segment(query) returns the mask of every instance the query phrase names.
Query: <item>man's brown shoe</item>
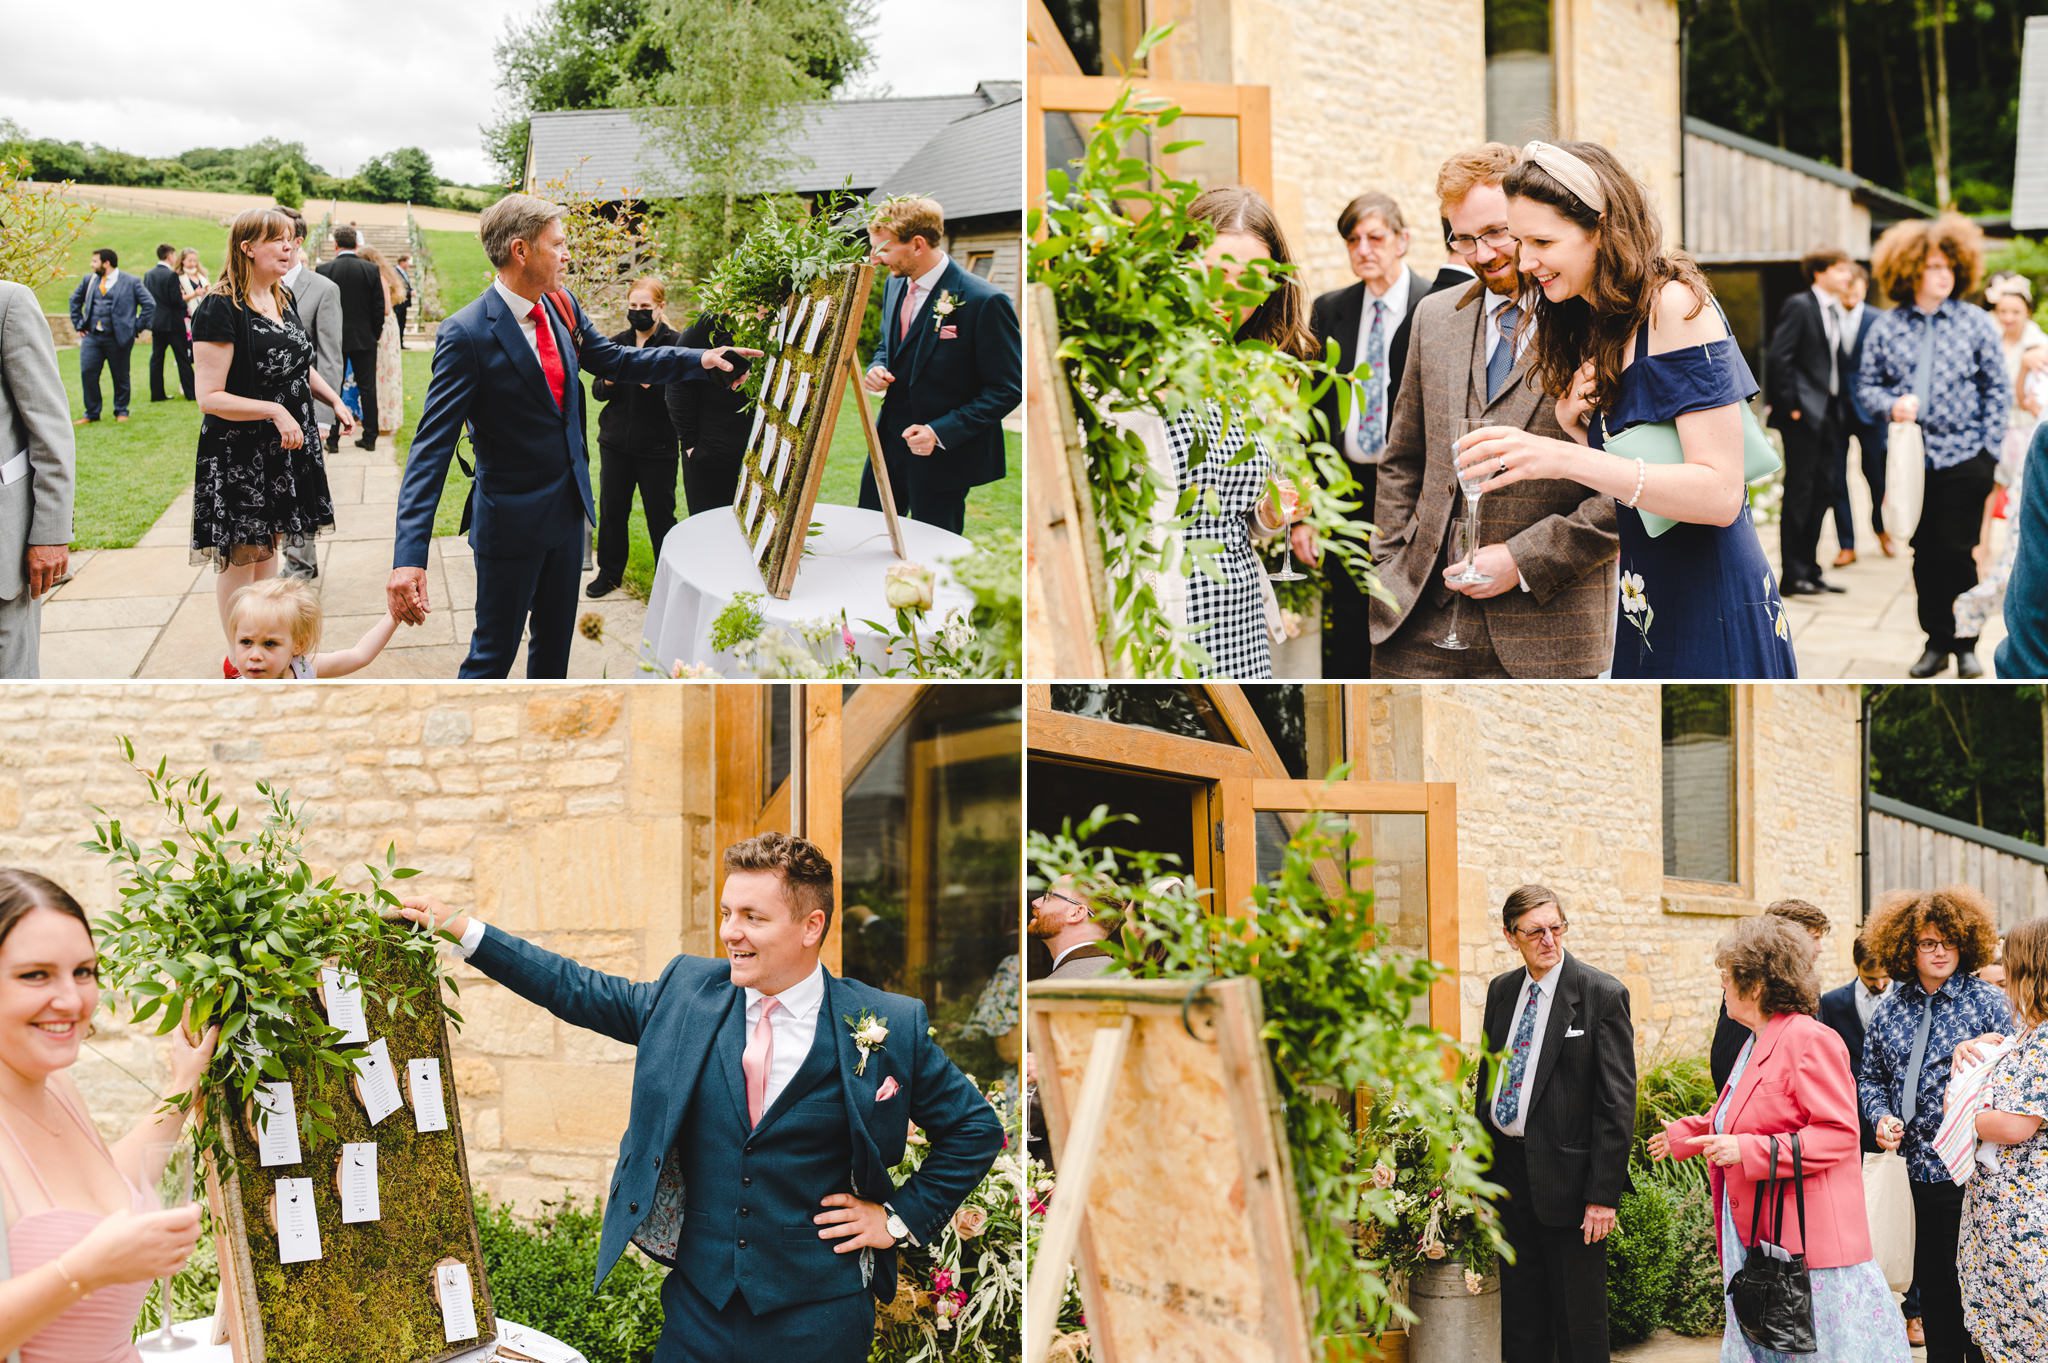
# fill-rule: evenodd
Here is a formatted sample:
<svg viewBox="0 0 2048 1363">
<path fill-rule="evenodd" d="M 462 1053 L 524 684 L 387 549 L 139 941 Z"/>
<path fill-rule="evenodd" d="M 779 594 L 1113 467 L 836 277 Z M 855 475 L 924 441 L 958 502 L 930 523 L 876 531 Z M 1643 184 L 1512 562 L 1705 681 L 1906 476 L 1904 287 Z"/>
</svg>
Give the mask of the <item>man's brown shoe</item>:
<svg viewBox="0 0 2048 1363">
<path fill-rule="evenodd" d="M 1906 1333 L 1909 1346 L 1917 1348 L 1925 1346 L 1925 1334 L 1921 1317 L 1910 1317 L 1905 1320 Z"/>
<path fill-rule="evenodd" d="M 130 421 L 130 417 L 125 414 L 120 414 L 114 418 L 117 423 L 126 423 Z"/>
<path fill-rule="evenodd" d="M 74 420 L 74 426 L 81 427 L 88 424 L 96 424 L 99 419 L 87 417 L 81 417 Z"/>
<path fill-rule="evenodd" d="M 1854 549 L 1844 548 L 1839 550 L 1833 562 L 1833 566 L 1838 569 L 1854 564 L 1857 560 L 1857 555 Z"/>
<path fill-rule="evenodd" d="M 1879 532 L 1878 537 L 1880 548 L 1885 557 L 1889 558 L 1896 557 L 1896 551 L 1893 539 L 1887 532 Z"/>
</svg>

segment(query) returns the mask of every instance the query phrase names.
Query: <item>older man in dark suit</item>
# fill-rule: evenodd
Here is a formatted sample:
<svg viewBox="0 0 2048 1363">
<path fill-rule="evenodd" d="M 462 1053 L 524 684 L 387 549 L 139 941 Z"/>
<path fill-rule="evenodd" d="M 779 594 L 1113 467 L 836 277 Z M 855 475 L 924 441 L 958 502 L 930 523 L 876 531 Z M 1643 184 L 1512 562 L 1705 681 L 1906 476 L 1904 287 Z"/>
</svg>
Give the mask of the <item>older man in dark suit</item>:
<svg viewBox="0 0 2048 1363">
<path fill-rule="evenodd" d="M 1443 290 L 1420 303 L 1408 339 L 1408 365 L 1377 474 L 1376 560 L 1393 602 L 1374 600 L 1370 606 L 1373 676 L 1408 678 L 1583 678 L 1595 676 L 1611 664 L 1615 623 L 1617 530 L 1613 499 L 1562 479 L 1531 481 L 1486 497 L 1475 564 L 1489 583 L 1454 583 L 1449 527 L 1464 510 L 1451 452 L 1466 417 L 1562 438 L 1554 406 L 1527 377 L 1531 328 L 1522 324 L 1524 285 L 1507 225 L 1503 179 L 1519 154 L 1502 143 L 1489 143 L 1451 157 L 1440 170 L 1437 188 L 1453 254 L 1470 261 L 1479 281 L 1462 292 Z M 1439 647 L 1455 617 L 1462 649 Z"/>
<path fill-rule="evenodd" d="M 1349 388 L 1335 383 L 1319 402 L 1331 445 L 1354 467 L 1360 485 L 1358 519 L 1377 524 L 1373 470 L 1386 445 L 1391 413 L 1400 391 L 1413 319 L 1423 299 L 1446 282 L 1441 275 L 1434 285 L 1404 263 L 1411 239 L 1401 209 L 1390 195 L 1374 191 L 1361 194 L 1347 204 L 1336 222 L 1356 283 L 1318 296 L 1311 308 L 1310 327 L 1320 353 L 1336 341 L 1339 373 L 1349 375 L 1364 365 L 1370 373 Z M 1325 561 L 1323 675 L 1332 678 L 1364 678 L 1372 675 L 1366 597 L 1334 555 Z"/>
<path fill-rule="evenodd" d="M 1502 1268 L 1502 1317 L 1514 1323 L 1502 1335 L 1503 1363 L 1606 1363 L 1609 1357 L 1606 1236 L 1614 1229 L 1619 1198 L 1630 1186 L 1628 1163 L 1634 1128 L 1636 1080 L 1628 990 L 1618 980 L 1567 955 L 1562 943 L 1569 924 L 1553 891 L 1527 884 L 1510 894 L 1503 907 L 1503 933 L 1525 964 L 1490 981 L 1483 1015 L 1486 1049 L 1507 1059 L 1482 1071 L 1476 1108 L 1495 1140 L 1490 1178 L 1504 1188 L 1503 1229 L 1517 1257 Z"/>
<path fill-rule="evenodd" d="M 886 467 L 899 512 L 957 534 L 963 530 L 966 497 L 972 487 L 1002 480 L 1007 468 L 1001 419 L 1022 401 L 1021 333 L 1015 308 L 1001 288 L 961 268 L 940 246 L 945 236 L 943 210 L 935 200 L 919 198 L 890 201 L 877 209 L 868 229 L 874 260 L 887 269 L 880 335 L 862 386 L 870 393 L 886 393 L 877 421 Z M 882 505 L 871 467 L 863 471 L 859 505 L 877 511 Z"/>
</svg>

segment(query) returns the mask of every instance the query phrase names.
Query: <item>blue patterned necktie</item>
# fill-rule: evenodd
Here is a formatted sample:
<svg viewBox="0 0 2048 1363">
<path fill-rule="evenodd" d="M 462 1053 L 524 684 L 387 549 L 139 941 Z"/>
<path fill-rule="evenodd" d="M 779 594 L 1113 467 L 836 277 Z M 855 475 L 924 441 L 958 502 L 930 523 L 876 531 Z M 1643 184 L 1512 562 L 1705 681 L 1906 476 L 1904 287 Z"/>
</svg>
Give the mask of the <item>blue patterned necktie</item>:
<svg viewBox="0 0 2048 1363">
<path fill-rule="evenodd" d="M 1925 995 L 1922 1012 L 1916 1028 L 1906 1071 L 1901 1114 L 1902 1123 L 1910 1127 L 1918 1110 L 1918 1090 L 1924 1065 L 1931 1027 L 1932 995 Z"/>
<path fill-rule="evenodd" d="M 1531 980 L 1528 991 L 1528 999 L 1519 1019 L 1512 1041 L 1506 1079 L 1496 1104 L 1497 1125 L 1503 1129 L 1513 1124 L 1520 1110 L 1521 1091 L 1534 1034 L 1540 994 L 1539 987 Z"/>
<path fill-rule="evenodd" d="M 1354 442 L 1361 456 L 1368 459 L 1375 457 L 1383 450 L 1385 443 L 1385 395 L 1386 353 L 1384 323 L 1386 304 L 1383 299 L 1373 299 L 1373 319 L 1368 332 L 1362 359 L 1370 368 L 1365 394 L 1354 423 Z"/>
<path fill-rule="evenodd" d="M 1487 399 L 1489 404 L 1496 400 L 1513 366 L 1516 346 L 1514 333 L 1520 317 L 1519 305 L 1511 300 L 1497 311 L 1495 319 L 1499 340 L 1487 365 Z"/>
</svg>

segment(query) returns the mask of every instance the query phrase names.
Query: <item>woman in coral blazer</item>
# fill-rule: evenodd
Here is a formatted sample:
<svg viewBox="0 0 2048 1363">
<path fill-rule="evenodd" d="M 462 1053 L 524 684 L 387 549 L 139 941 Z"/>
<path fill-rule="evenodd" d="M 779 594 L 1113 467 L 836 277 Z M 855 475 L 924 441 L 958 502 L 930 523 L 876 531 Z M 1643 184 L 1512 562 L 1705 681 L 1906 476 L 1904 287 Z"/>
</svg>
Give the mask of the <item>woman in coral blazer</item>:
<svg viewBox="0 0 2048 1363">
<path fill-rule="evenodd" d="M 1800 1137 L 1806 1231 L 1801 1235 L 1797 1197 L 1787 1192 L 1779 1245 L 1805 1257 L 1813 1288 L 1817 1354 L 1799 1356 L 1804 1363 L 1905 1363 L 1910 1356 L 1900 1315 L 1873 1257 L 1865 1215 L 1856 1091 L 1842 1038 L 1813 1016 L 1819 1003 L 1810 941 L 1775 917 L 1746 920 L 1722 940 L 1716 955 L 1729 1016 L 1753 1031 L 1713 1112 L 1674 1121 L 1648 1142 L 1652 1158 L 1706 1157 L 1725 1282 L 1742 1265 L 1751 1237 L 1752 1211 L 1771 1174 L 1769 1137 L 1778 1135 L 1778 1172 L 1785 1178 L 1792 1173 L 1788 1136 Z M 1781 1356 L 1751 1344 L 1728 1309 L 1721 1359 L 1777 1363 Z M 1769 1236 L 1775 1212 L 1766 1205 L 1756 1235 Z"/>
</svg>

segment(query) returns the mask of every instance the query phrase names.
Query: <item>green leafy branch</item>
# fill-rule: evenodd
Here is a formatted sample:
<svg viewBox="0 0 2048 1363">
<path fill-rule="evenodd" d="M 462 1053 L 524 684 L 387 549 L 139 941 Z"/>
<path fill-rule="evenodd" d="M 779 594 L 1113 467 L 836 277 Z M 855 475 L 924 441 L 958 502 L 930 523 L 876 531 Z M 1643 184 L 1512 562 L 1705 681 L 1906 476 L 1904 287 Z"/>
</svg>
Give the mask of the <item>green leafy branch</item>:
<svg viewBox="0 0 2048 1363">
<path fill-rule="evenodd" d="M 219 1024 L 216 1054 L 196 1090 L 167 1100 L 182 1112 L 198 1101 L 228 1104 L 231 1114 L 245 1111 L 260 1083 L 336 1070 L 344 1079 L 367 1050 L 341 1041 L 318 1002 L 322 966 L 339 964 L 358 975 L 365 1001 L 391 1015 L 414 1016 L 419 1008 L 436 1008 L 459 1025 L 461 1016 L 428 985 L 386 986 L 381 968 L 393 952 L 433 958 L 434 939 L 378 912 L 401 904 L 390 885 L 418 874 L 396 862 L 395 846 L 387 846 L 382 864 L 366 864 L 370 888 L 356 891 L 315 873 L 303 854 L 304 823 L 286 790 L 257 782 L 268 807 L 258 830 L 242 834 L 242 812 L 214 793 L 208 773 L 174 776 L 163 758 L 152 768 L 137 764 L 133 742 L 122 737 L 122 756 L 144 780 L 169 834 L 146 845 L 99 805 L 87 849 L 106 857 L 120 882 L 121 901 L 97 921 L 104 977 L 132 1008 L 131 1020 L 165 1036 L 181 1025 L 192 1038 Z M 338 1137 L 334 1108 L 301 1083 L 300 1130 L 310 1148 Z M 234 1153 L 212 1122 L 197 1124 L 199 1151 L 231 1167 Z M 444 980 L 451 999 L 458 989 L 452 978 Z"/>
<path fill-rule="evenodd" d="M 737 346 L 780 352 L 769 343 L 770 318 L 791 295 L 804 294 L 833 271 L 861 264 L 867 257 L 867 200 L 843 188 L 826 194 L 813 210 L 808 204 L 780 205 L 772 198 L 763 201 L 759 222 L 715 267 L 697 290 L 700 308 L 727 321 Z M 764 366 L 756 366 L 747 377 L 750 389 L 758 385 Z"/>
</svg>

